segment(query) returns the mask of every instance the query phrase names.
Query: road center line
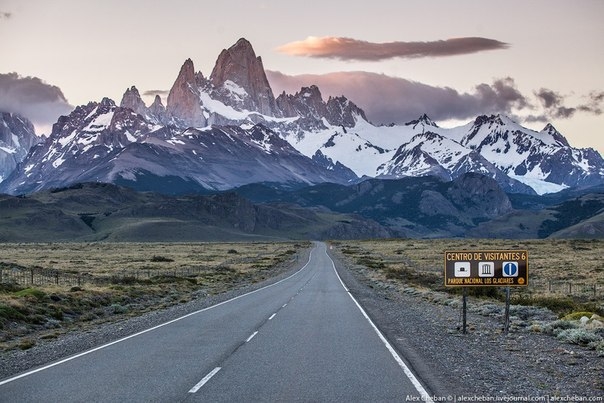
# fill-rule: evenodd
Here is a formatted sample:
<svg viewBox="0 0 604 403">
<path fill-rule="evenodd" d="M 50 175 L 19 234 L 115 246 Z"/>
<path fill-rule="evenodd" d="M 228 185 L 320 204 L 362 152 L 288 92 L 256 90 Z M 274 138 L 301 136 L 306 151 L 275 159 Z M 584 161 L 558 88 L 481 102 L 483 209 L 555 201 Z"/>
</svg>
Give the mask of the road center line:
<svg viewBox="0 0 604 403">
<path fill-rule="evenodd" d="M 273 313 L 268 319 L 268 320 L 272 320 L 276 315 L 276 313 Z"/>
<path fill-rule="evenodd" d="M 422 397 L 422 402 L 429 403 L 434 403 L 432 398 L 410 369 L 404 362 L 400 356 L 370 318 L 365 311 L 346 286 L 337 272 L 333 259 L 327 254 L 327 250 L 323 250 L 331 262 L 333 269 L 341 284 L 345 290 L 374 330 L 395 360 L 400 367 Z"/>
<path fill-rule="evenodd" d="M 258 333 L 258 331 L 256 331 L 248 337 L 245 342 L 247 343 L 253 339 Z"/>
<path fill-rule="evenodd" d="M 189 391 L 189 393 L 195 393 L 202 387 L 217 373 L 221 370 L 221 367 L 216 367 L 209 373 L 198 383 L 192 388 Z"/>
</svg>

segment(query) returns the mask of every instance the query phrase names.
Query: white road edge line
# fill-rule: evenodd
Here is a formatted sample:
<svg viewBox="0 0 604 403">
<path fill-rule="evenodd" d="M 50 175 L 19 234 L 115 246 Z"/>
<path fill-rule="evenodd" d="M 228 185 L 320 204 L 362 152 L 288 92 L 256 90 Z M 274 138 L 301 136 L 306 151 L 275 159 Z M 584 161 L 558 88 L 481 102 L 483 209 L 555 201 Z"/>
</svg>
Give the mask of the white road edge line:
<svg viewBox="0 0 604 403">
<path fill-rule="evenodd" d="M 268 319 L 268 320 L 272 320 L 276 315 L 276 313 L 273 313 Z"/>
<path fill-rule="evenodd" d="M 281 283 L 295 276 L 303 271 L 309 264 L 312 257 L 312 253 L 316 248 L 312 248 L 307 262 L 302 268 L 291 275 L 277 282 L 247 293 L 199 310 L 185 315 L 161 324 L 139 332 L 105 344 L 100 346 L 61 360 L 10 378 L 0 382 L 0 386 L 42 371 L 51 368 L 97 351 L 149 332 L 176 322 L 191 316 L 195 315 L 253 294 Z"/>
<path fill-rule="evenodd" d="M 189 391 L 189 393 L 195 393 L 202 387 L 217 373 L 221 370 L 221 367 L 216 367 L 209 373 L 198 383 L 192 388 Z"/>
<path fill-rule="evenodd" d="M 258 331 L 256 331 L 250 335 L 246 340 L 245 342 L 247 343 L 251 341 L 258 333 Z"/>
<path fill-rule="evenodd" d="M 345 290 L 361 312 L 364 317 L 370 324 L 390 353 L 414 386 L 421 396 L 421 401 L 425 403 L 434 403 L 432 398 L 410 369 L 404 362 L 400 356 L 367 314 L 359 303 L 350 292 L 342 280 L 337 271 L 334 262 L 325 249 L 325 253 L 331 262 L 333 269 L 341 284 Z"/>
</svg>

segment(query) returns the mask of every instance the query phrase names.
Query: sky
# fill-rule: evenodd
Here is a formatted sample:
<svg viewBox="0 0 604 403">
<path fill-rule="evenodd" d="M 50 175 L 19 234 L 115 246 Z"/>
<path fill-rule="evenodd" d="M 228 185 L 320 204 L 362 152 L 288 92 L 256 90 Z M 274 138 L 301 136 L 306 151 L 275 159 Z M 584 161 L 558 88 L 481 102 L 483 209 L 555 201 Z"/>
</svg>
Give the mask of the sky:
<svg viewBox="0 0 604 403">
<path fill-rule="evenodd" d="M 222 0 L 218 1 L 190 0 L 0 0 L 0 110 L 20 113 L 32 120 L 40 132 L 47 132 L 59 115 L 68 113 L 75 106 L 109 97 L 119 103 L 125 90 L 134 84 L 149 105 L 155 93 L 167 94 L 186 58 L 193 59 L 195 70 L 209 76 L 220 52 L 242 37 L 251 42 L 256 54 L 261 57 L 275 96 L 284 91 L 295 94 L 303 86 L 318 85 L 324 98 L 343 95 L 364 109 L 369 120 L 376 124 L 404 123 L 425 113 L 443 127 L 468 123 L 478 115 L 503 113 L 531 129 L 541 130 L 549 121 L 576 147 L 592 147 L 604 153 L 604 0 L 509 0 L 505 2 L 484 0 L 379 0 L 365 1 L 343 0 Z"/>
</svg>

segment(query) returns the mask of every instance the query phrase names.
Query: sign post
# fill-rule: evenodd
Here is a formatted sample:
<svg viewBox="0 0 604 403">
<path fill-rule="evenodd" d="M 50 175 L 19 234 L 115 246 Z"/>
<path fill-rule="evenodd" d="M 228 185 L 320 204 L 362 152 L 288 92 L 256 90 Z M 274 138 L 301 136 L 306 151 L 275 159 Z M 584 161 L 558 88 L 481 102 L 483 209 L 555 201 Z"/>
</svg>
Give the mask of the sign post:
<svg viewBox="0 0 604 403">
<path fill-rule="evenodd" d="M 510 301 L 510 286 L 506 287 L 506 294 L 505 311 L 504 332 L 506 335 L 509 331 L 509 321 Z"/>
<path fill-rule="evenodd" d="M 466 298 L 467 294 L 466 287 L 497 286 L 506 286 L 506 302 L 504 331 L 507 333 L 509 329 L 510 286 L 528 286 L 528 250 L 483 250 L 475 251 L 463 250 L 461 251 L 446 251 L 444 276 L 445 286 L 452 287 L 463 287 L 463 333 L 466 333 Z"/>
</svg>

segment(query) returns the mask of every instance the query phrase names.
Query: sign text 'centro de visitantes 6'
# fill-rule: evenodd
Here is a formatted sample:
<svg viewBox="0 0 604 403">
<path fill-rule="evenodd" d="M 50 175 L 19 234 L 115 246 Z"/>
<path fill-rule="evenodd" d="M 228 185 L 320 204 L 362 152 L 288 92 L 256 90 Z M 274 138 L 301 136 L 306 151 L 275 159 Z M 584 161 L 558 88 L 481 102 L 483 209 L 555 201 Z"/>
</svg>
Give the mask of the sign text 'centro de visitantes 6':
<svg viewBox="0 0 604 403">
<path fill-rule="evenodd" d="M 528 252 L 524 250 L 506 250 L 472 251 L 465 250 L 461 251 L 445 251 L 445 286 L 528 286 Z"/>
</svg>

